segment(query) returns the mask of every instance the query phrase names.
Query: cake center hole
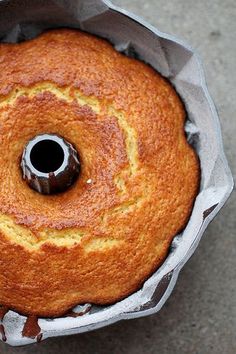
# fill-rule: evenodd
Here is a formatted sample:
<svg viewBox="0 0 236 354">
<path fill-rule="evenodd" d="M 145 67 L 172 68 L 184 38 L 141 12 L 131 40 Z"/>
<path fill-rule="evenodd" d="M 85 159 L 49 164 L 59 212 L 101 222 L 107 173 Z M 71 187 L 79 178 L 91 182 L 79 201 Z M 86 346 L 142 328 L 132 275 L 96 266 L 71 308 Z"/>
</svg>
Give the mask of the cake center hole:
<svg viewBox="0 0 236 354">
<path fill-rule="evenodd" d="M 31 164 L 35 167 L 34 168 L 43 173 L 45 173 L 54 172 L 60 168 L 63 163 L 64 159 L 64 152 L 60 144 L 55 141 L 51 140 L 41 140 L 33 146 L 30 155 Z"/>
</svg>

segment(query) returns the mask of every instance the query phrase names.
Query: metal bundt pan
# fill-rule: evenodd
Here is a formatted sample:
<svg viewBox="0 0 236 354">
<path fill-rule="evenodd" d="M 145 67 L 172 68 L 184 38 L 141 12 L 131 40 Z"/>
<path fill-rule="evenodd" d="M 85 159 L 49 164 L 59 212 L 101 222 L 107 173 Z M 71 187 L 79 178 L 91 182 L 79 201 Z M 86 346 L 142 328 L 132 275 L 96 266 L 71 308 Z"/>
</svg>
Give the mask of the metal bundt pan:
<svg viewBox="0 0 236 354">
<path fill-rule="evenodd" d="M 201 63 L 198 56 L 189 46 L 172 36 L 161 32 L 138 17 L 124 10 L 113 5 L 108 0 L 56 0 L 24 1 L 16 0 L 0 1 L 0 37 L 3 42 L 16 42 L 34 37 L 47 28 L 66 26 L 78 28 L 108 39 L 113 43 L 116 49 L 122 51 L 128 55 L 137 57 L 147 62 L 171 81 L 184 101 L 188 115 L 186 130 L 189 140 L 195 148 L 201 161 L 201 187 L 195 203 L 191 218 L 183 233 L 174 238 L 169 255 L 161 267 L 147 280 L 139 291 L 112 306 L 102 307 L 93 306 L 89 313 L 77 318 L 39 319 L 39 324 L 44 338 L 86 332 L 105 326 L 120 320 L 149 315 L 159 311 L 170 295 L 176 282 L 180 270 L 194 252 L 209 222 L 213 219 L 224 204 L 232 191 L 233 183 L 232 176 L 225 157 L 223 149 L 220 126 L 217 112 L 208 92 Z M 10 310 L 5 316 L 3 322 L 8 343 L 14 346 L 32 343 L 37 339 L 22 337 L 22 329 L 26 318 Z"/>
</svg>

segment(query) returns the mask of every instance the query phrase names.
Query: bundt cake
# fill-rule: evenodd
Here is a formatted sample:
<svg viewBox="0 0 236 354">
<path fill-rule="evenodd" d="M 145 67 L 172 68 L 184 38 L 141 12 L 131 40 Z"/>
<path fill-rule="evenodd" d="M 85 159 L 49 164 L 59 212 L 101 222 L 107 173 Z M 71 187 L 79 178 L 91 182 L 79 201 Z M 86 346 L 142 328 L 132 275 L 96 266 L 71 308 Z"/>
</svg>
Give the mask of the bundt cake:
<svg viewBox="0 0 236 354">
<path fill-rule="evenodd" d="M 77 304 L 90 303 L 104 305 L 114 303 L 139 289 L 143 283 L 164 261 L 173 237 L 183 229 L 188 221 L 199 186 L 199 162 L 195 152 L 186 139 L 184 127 L 186 116 L 183 104 L 171 84 L 147 64 L 119 53 L 107 41 L 78 30 L 66 29 L 49 30 L 34 39 L 16 44 L 0 43 L 0 261 L 0 304 L 24 314 L 48 317 L 60 316 Z M 45 194 L 33 189 L 25 180 L 21 162 L 23 151 L 31 139 L 42 134 L 49 134 L 61 137 L 75 148 L 78 155 L 80 166 L 79 174 L 71 186 L 62 192 Z"/>
</svg>

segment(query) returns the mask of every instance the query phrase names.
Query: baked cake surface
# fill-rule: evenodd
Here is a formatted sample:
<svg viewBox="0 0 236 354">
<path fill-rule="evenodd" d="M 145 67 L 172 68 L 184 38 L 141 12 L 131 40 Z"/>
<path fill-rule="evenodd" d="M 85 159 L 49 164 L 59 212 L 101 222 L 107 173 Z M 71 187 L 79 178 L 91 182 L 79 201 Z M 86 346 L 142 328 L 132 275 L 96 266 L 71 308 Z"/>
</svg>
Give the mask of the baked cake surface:
<svg viewBox="0 0 236 354">
<path fill-rule="evenodd" d="M 76 30 L 63 29 L 49 31 L 32 40 L 17 44 L 0 44 L 0 266 L 0 303 L 25 314 L 34 314 L 40 316 L 59 316 L 76 304 L 89 302 L 97 304 L 109 304 L 121 299 L 138 289 L 144 281 L 165 259 L 172 239 L 186 225 L 199 185 L 199 163 L 195 153 L 186 140 L 184 129 L 186 114 L 180 99 L 171 85 L 155 71 L 145 64 L 116 52 L 108 42 Z M 53 133 L 60 135 L 72 143 L 79 153 L 81 161 L 81 175 L 73 186 L 64 193 L 46 196 L 31 190 L 23 179 L 20 164 L 22 152 L 27 142 L 36 134 Z"/>
</svg>

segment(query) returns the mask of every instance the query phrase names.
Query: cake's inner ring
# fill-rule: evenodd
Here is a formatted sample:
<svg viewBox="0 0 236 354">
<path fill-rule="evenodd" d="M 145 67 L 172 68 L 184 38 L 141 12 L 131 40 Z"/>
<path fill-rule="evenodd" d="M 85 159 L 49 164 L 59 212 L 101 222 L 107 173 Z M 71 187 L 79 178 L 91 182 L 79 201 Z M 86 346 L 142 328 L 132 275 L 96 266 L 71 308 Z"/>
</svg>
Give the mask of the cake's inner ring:
<svg viewBox="0 0 236 354">
<path fill-rule="evenodd" d="M 62 148 L 58 142 L 51 140 L 47 139 L 36 142 L 32 149 L 31 148 L 30 159 L 31 163 L 34 167 L 37 170 L 44 173 L 54 172 L 58 170 L 62 165 L 64 160 L 64 152 Z"/>
</svg>

